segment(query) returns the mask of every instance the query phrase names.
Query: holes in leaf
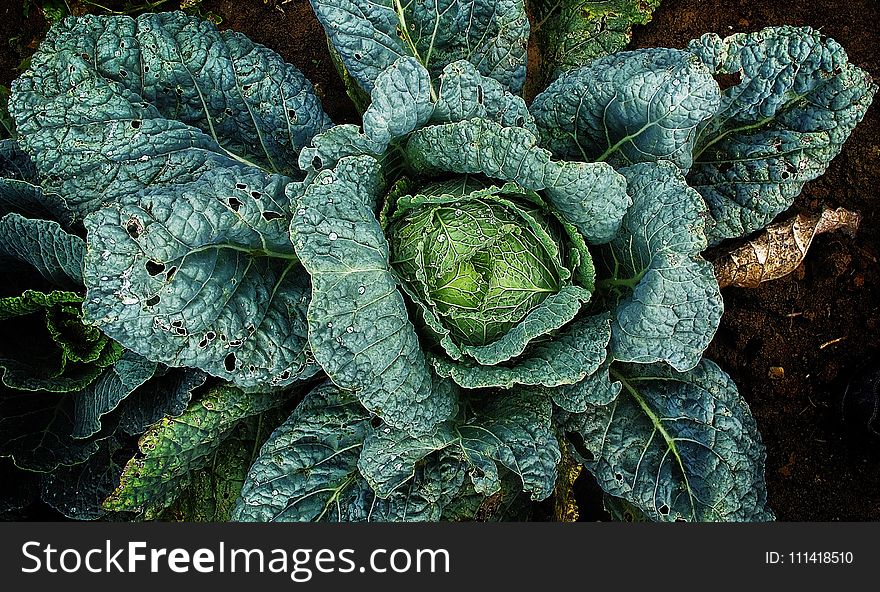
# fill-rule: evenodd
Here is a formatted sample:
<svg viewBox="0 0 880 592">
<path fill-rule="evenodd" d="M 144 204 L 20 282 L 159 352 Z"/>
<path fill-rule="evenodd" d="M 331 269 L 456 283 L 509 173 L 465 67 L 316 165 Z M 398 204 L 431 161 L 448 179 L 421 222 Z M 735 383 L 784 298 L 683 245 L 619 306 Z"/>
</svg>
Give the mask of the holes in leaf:
<svg viewBox="0 0 880 592">
<path fill-rule="evenodd" d="M 149 65 L 145 65 L 143 69 L 144 73 L 148 73 L 150 70 L 150 69 Z"/>
<path fill-rule="evenodd" d="M 205 338 L 209 341 L 213 341 L 216 337 L 216 333 L 212 331 L 208 331 L 205 336 Z"/>
<path fill-rule="evenodd" d="M 662 515 L 666 516 L 668 515 L 670 510 L 668 506 L 665 503 L 658 508 L 658 512 Z"/>
<path fill-rule="evenodd" d="M 143 226 L 140 220 L 132 216 L 126 223 L 125 228 L 127 233 L 132 239 L 136 239 L 142 234 L 143 230 Z"/>
<path fill-rule="evenodd" d="M 130 122 L 132 129 L 139 129 L 141 126 L 142 121 L 135 119 Z"/>
<path fill-rule="evenodd" d="M 233 112 L 231 108 L 227 108 L 223 110 L 226 115 L 231 117 L 233 114 Z"/>
<path fill-rule="evenodd" d="M 289 369 L 285 369 L 279 376 L 278 378 L 281 382 L 290 378 L 291 373 Z"/>
<path fill-rule="evenodd" d="M 227 197 L 227 203 L 228 207 L 235 212 L 238 212 L 242 205 L 241 201 L 234 197 Z"/>
<path fill-rule="evenodd" d="M 378 429 L 382 424 L 382 419 L 377 416 L 376 416 L 372 418 L 370 423 L 373 428 Z"/>
<path fill-rule="evenodd" d="M 183 326 L 183 322 L 180 320 L 176 320 L 172 322 L 171 325 L 174 328 L 182 328 Z"/>
<path fill-rule="evenodd" d="M 204 338 L 199 342 L 198 346 L 199 348 L 204 349 L 208 344 L 208 340 L 205 338 Z"/>
<path fill-rule="evenodd" d="M 623 480 L 623 476 L 621 473 L 617 472 L 614 476 L 615 480 L 619 481 L 617 482 L 622 482 Z"/>
<path fill-rule="evenodd" d="M 235 187 L 239 190 L 246 190 L 247 188 L 247 186 L 245 184 L 241 183 L 236 183 Z"/>
<path fill-rule="evenodd" d="M 125 70 L 120 70 L 119 75 L 122 78 L 127 78 L 128 76 L 128 72 Z"/>
<path fill-rule="evenodd" d="M 171 281 L 177 269 L 177 267 L 171 267 L 167 272 L 165 277 L 167 281 Z"/>
<path fill-rule="evenodd" d="M 742 77 L 740 72 L 734 72 L 736 73 L 722 74 L 716 74 L 714 77 L 722 92 L 729 88 L 737 86 L 742 83 Z"/>
<path fill-rule="evenodd" d="M 224 366 L 227 372 L 233 372 L 236 367 L 236 362 L 237 362 L 235 353 L 230 352 L 224 359 Z"/>
<path fill-rule="evenodd" d="M 89 61 L 90 59 L 90 55 L 87 53 L 83 53 L 82 52 L 81 57 L 84 61 Z"/>
<path fill-rule="evenodd" d="M 482 85 L 478 85 L 477 88 L 477 102 L 482 105 L 484 101 L 484 91 Z"/>
<path fill-rule="evenodd" d="M 145 301 L 146 306 L 151 307 L 152 307 L 158 304 L 160 300 L 159 296 L 154 295 L 154 296 Z"/>
<path fill-rule="evenodd" d="M 323 165 L 322 159 L 318 156 L 314 156 L 312 163 L 313 168 L 317 170 L 320 170 Z"/>
<path fill-rule="evenodd" d="M 521 127 L 524 125 L 525 121 L 524 116 L 520 116 L 516 118 L 515 122 L 515 126 L 517 127 Z"/>
<path fill-rule="evenodd" d="M 291 123 L 296 123 L 298 120 L 298 116 L 295 110 L 291 109 L 287 109 L 287 116 Z"/>
<path fill-rule="evenodd" d="M 283 216 L 281 213 L 273 211 L 264 211 L 261 216 L 268 222 L 276 219 L 283 218 Z"/>
<path fill-rule="evenodd" d="M 362 59 L 362 55 L 359 53 L 355 53 L 354 56 L 355 60 L 361 61 L 360 60 Z"/>
<path fill-rule="evenodd" d="M 250 194 L 253 199 L 257 200 L 261 199 L 262 195 L 263 194 L 257 191 L 252 191 L 251 194 Z"/>
<path fill-rule="evenodd" d="M 161 273 L 165 270 L 165 265 L 161 263 L 152 260 L 148 260 L 145 264 L 146 270 L 150 276 L 155 276 Z"/>
</svg>

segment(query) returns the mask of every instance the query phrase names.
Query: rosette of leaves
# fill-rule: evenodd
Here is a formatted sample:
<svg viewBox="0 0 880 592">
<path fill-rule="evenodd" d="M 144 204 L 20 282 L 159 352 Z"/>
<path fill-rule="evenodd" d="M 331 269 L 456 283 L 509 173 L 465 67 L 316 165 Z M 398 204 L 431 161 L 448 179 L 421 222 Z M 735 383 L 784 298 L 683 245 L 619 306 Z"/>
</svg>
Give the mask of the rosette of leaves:
<svg viewBox="0 0 880 592">
<path fill-rule="evenodd" d="M 85 220 L 85 317 L 123 346 L 162 364 L 198 368 L 253 392 L 299 384 L 321 372 L 327 375 L 269 438 L 249 471 L 231 517 L 238 520 L 374 520 L 505 519 L 553 493 L 561 439 L 565 438 L 613 502 L 653 520 L 767 520 L 764 449 L 748 407 L 725 372 L 702 356 L 717 328 L 723 305 L 711 265 L 699 255 L 710 243 L 760 227 L 789 205 L 804 182 L 820 174 L 863 114 L 876 89 L 866 74 L 848 63 L 842 48 L 809 29 L 780 27 L 730 38 L 704 37 L 683 50 L 648 49 L 574 61 L 528 107 L 521 97 L 529 22 L 519 0 L 431 4 L 316 0 L 312 3 L 348 75 L 371 97 L 361 125 L 329 126 L 304 80 L 264 48 L 180 14 L 69 21 L 50 36 L 28 73 L 13 87 L 12 111 L 45 189 L 67 196 L 73 223 Z M 187 445 L 193 456 L 171 454 L 177 444 L 205 441 L 172 423 L 145 438 L 129 474 L 109 503 L 147 510 L 171 488 L 161 471 L 184 472 L 189 458 L 207 457 L 199 445 Z M 714 76 L 739 71 L 741 83 L 721 91 Z M 222 414 L 206 439 L 228 433 Z M 232 397 L 232 408 L 254 409 L 251 399 Z"/>
<path fill-rule="evenodd" d="M 312 279 L 309 345 L 330 379 L 269 441 L 250 474 L 235 515 L 240 520 L 438 519 L 455 496 L 472 490 L 486 499 L 502 491 L 500 475 L 512 470 L 522 490 L 536 500 L 551 494 L 560 456 L 556 437 L 566 437 L 611 499 L 655 520 L 768 520 L 763 446 L 751 413 L 725 372 L 702 356 L 718 326 L 723 306 L 711 265 L 699 255 L 710 243 L 763 226 L 792 201 L 802 183 L 821 172 L 863 114 L 876 89 L 866 74 L 848 63 L 840 47 L 811 30 L 785 27 L 729 38 L 704 37 L 685 50 L 651 49 L 617 53 L 565 68 L 528 110 L 509 80 L 486 71 L 468 51 L 446 52 L 441 63 L 427 59 L 420 48 L 441 40 L 445 22 L 465 6 L 454 2 L 443 14 L 396 2 L 348 21 L 342 2 L 321 2 L 315 8 L 344 65 L 370 96 L 361 127 L 338 126 L 318 135 L 300 155 L 300 166 L 313 174 L 290 226 L 296 252 Z M 364 69 L 356 49 L 386 38 L 390 26 L 406 42 L 381 67 Z M 713 76 L 741 70 L 742 83 L 722 91 Z M 321 417 L 328 404 L 341 416 Z"/>
</svg>

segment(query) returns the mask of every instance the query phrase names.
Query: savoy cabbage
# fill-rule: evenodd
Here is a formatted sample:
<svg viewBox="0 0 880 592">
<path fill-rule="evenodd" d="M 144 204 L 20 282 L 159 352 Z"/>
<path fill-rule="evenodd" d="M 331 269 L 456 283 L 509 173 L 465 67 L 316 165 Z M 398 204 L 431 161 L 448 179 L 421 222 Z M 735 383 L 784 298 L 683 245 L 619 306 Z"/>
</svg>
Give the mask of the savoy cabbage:
<svg viewBox="0 0 880 592">
<path fill-rule="evenodd" d="M 712 266 L 700 255 L 709 245 L 761 228 L 792 203 L 804 184 L 822 173 L 871 103 L 876 87 L 837 44 L 809 28 L 778 27 L 724 38 L 709 34 L 681 49 L 622 50 L 630 24 L 646 17 L 629 2 L 619 21 L 575 9 L 580 3 L 531 5 L 545 27 L 536 35 L 548 59 L 539 77 L 550 81 L 529 106 L 523 98 L 530 24 L 521 0 L 453 0 L 444 4 L 311 0 L 344 72 L 369 99 L 361 125 L 332 125 L 304 75 L 263 46 L 183 13 L 71 18 L 54 26 L 27 71 L 13 86 L 10 106 L 18 139 L 0 144 L 0 249 L 10 269 L 29 268 L 0 299 L 0 322 L 36 325 L 46 335 L 36 356 L 1 352 L 0 454 L 37 477 L 43 499 L 74 518 L 97 518 L 110 511 L 156 516 L 240 520 L 413 520 L 512 519 L 552 494 L 564 448 L 572 451 L 610 497 L 654 520 L 768 520 L 763 447 L 754 418 L 729 377 L 703 354 L 717 330 L 724 306 Z M 722 90 L 716 77 L 739 72 L 740 82 Z M 192 500 L 208 490 L 208 510 Z"/>
</svg>

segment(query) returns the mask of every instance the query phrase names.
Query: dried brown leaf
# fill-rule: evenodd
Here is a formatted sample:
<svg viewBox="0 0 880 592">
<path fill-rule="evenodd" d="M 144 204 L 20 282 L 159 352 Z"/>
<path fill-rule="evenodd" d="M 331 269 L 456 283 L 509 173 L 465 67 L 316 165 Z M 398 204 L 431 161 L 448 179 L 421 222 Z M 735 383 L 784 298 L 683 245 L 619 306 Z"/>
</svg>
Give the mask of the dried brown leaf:
<svg viewBox="0 0 880 592">
<path fill-rule="evenodd" d="M 816 235 L 840 229 L 852 235 L 857 231 L 861 218 L 859 214 L 842 208 L 832 209 L 826 208 L 819 214 L 798 214 L 793 218 L 769 225 L 754 238 L 744 244 L 714 258 L 713 263 L 717 280 L 722 288 L 729 286 L 753 288 L 764 282 L 781 278 L 793 272 L 803 261 L 813 240 Z"/>
</svg>

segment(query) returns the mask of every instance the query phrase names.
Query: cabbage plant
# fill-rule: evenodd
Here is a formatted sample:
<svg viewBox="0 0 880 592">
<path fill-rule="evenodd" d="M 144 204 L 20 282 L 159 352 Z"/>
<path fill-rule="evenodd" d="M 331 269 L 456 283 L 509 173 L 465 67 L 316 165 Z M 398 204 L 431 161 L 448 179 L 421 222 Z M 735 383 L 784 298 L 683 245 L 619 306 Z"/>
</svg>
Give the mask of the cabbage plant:
<svg viewBox="0 0 880 592">
<path fill-rule="evenodd" d="M 331 125 L 302 75 L 260 45 L 182 14 L 72 19 L 55 28 L 13 91 L 11 106 L 23 150 L 30 155 L 43 189 L 64 204 L 68 225 L 85 233 L 83 318 L 126 352 L 167 368 L 191 368 L 230 383 L 189 407 L 190 421 L 162 421 L 149 428 L 104 509 L 154 513 L 168 506 L 232 430 L 303 392 L 304 398 L 266 441 L 249 470 L 231 515 L 234 520 L 421 520 L 512 519 L 553 493 L 563 450 L 570 450 L 606 491 L 609 509 L 624 506 L 652 520 L 771 520 L 764 481 L 765 450 L 749 408 L 724 370 L 702 355 L 717 330 L 724 304 L 711 265 L 700 255 L 709 245 L 760 229 L 791 204 L 805 183 L 822 173 L 871 103 L 876 87 L 835 42 L 808 28 L 779 27 L 724 38 L 708 34 L 681 49 L 618 50 L 626 28 L 598 31 L 608 43 L 568 44 L 591 23 L 574 5 L 532 6 L 550 30 L 535 33 L 554 58 L 541 74 L 550 81 L 529 106 L 522 98 L 530 25 L 521 0 L 454 0 L 445 4 L 311 0 L 346 78 L 358 96 L 369 97 L 361 125 Z M 722 90 L 715 78 L 737 73 L 739 82 Z"/>
</svg>

